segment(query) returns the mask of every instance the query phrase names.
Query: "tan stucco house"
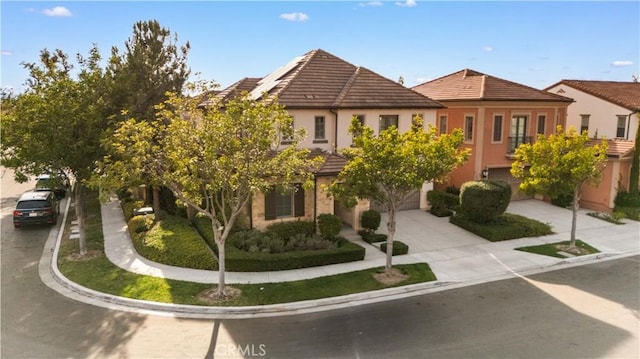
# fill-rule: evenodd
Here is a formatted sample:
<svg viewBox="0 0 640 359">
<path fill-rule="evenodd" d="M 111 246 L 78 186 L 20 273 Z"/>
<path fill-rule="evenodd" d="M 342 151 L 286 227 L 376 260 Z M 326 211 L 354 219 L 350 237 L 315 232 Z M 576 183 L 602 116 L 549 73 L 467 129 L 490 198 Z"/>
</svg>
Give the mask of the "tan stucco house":
<svg viewBox="0 0 640 359">
<path fill-rule="evenodd" d="M 614 201 L 618 190 L 629 190 L 631 162 L 640 119 L 640 82 L 597 81 L 583 80 L 562 80 L 546 88 L 547 92 L 572 97 L 575 101 L 568 109 L 567 126 L 572 126 L 578 130 L 588 132 L 589 136 L 595 139 L 607 138 L 609 146 L 607 156 L 608 160 L 601 183 L 597 186 L 584 185 L 581 206 L 600 211 L 610 211 L 614 206 Z"/>
<path fill-rule="evenodd" d="M 352 138 L 348 131 L 353 116 L 357 116 L 363 123 L 377 132 L 390 126 L 396 126 L 401 132 L 410 129 L 412 117 L 418 114 L 424 119 L 424 126 L 435 124 L 437 110 L 443 108 L 442 104 L 363 67 L 354 65 L 320 49 L 316 49 L 296 58 L 262 78 L 244 78 L 215 94 L 222 101 L 246 91 L 256 100 L 277 97 L 279 103 L 283 104 L 294 120 L 294 128 L 306 128 L 308 136 L 300 145 L 325 158 L 325 165 L 315 173 L 315 188 L 309 192 L 301 188 L 288 194 L 281 194 L 276 191 L 254 197 L 249 211 L 251 227 L 263 228 L 274 222 L 303 219 L 315 220 L 319 214 L 326 213 L 336 214 L 346 223 L 358 229 L 360 213 L 370 207 L 369 201 L 362 201 L 353 209 L 344 208 L 326 193 L 325 189 L 347 163 L 338 153 L 340 149 L 352 146 Z M 410 206 L 416 208 L 427 207 L 424 194 L 428 188 L 426 184 L 421 193 L 417 193 Z"/>
</svg>

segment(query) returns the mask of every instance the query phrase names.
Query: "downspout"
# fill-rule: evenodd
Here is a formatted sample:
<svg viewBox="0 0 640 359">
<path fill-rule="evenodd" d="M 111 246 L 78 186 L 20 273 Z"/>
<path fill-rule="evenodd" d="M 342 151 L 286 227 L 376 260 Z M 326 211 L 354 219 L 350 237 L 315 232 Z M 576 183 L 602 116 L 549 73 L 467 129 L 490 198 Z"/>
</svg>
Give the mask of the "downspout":
<svg viewBox="0 0 640 359">
<path fill-rule="evenodd" d="M 330 109 L 329 111 L 334 114 L 334 134 L 333 151 L 337 153 L 337 149 L 338 143 L 337 145 L 338 137 L 338 113 L 334 109 Z"/>
<path fill-rule="evenodd" d="M 317 183 L 317 176 L 318 175 L 314 174 L 314 200 L 313 209 L 314 207 L 313 220 L 316 224 L 317 226 L 317 198 L 318 194 Z"/>
<path fill-rule="evenodd" d="M 625 140 L 629 140 L 629 134 L 631 129 L 630 124 L 631 126 L 631 117 L 637 112 L 632 112 L 627 116 L 628 118 L 627 129 L 625 137 Z"/>
</svg>

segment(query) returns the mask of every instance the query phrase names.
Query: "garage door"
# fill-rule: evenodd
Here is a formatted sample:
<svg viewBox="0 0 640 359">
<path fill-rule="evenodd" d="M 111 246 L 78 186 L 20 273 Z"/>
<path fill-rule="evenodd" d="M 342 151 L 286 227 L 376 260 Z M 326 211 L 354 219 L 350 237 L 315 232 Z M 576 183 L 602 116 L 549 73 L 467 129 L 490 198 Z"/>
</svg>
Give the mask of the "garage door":
<svg viewBox="0 0 640 359">
<path fill-rule="evenodd" d="M 418 190 L 411 193 L 407 198 L 404 203 L 398 210 L 403 210 L 420 209 L 420 191 Z M 376 203 L 378 202 L 371 202 L 370 208 L 377 211 L 381 213 L 385 213 L 387 211 L 386 204 Z"/>
</svg>

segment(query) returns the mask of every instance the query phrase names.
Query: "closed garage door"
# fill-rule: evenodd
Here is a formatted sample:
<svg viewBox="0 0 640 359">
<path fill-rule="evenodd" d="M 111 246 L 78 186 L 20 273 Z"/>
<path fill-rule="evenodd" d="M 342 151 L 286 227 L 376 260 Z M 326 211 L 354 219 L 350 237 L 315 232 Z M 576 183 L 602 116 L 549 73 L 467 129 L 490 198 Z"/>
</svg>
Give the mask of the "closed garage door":
<svg viewBox="0 0 640 359">
<path fill-rule="evenodd" d="M 404 203 L 399 209 L 400 210 L 420 209 L 420 191 L 418 190 L 411 193 L 407 198 Z M 381 213 L 385 213 L 387 211 L 386 204 L 376 203 L 378 202 L 371 202 L 370 208 L 377 211 Z"/>
</svg>

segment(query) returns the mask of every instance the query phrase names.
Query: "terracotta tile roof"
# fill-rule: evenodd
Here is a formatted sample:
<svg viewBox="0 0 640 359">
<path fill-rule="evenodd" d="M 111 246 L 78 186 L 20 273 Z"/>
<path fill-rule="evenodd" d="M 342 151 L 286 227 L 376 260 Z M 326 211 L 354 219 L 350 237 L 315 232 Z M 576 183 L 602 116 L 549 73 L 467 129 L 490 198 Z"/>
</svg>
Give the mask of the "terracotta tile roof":
<svg viewBox="0 0 640 359">
<path fill-rule="evenodd" d="M 411 89 L 439 101 L 473 100 L 492 101 L 541 101 L 564 102 L 574 102 L 569 98 L 544 91 L 488 75 L 469 69 L 465 69 L 416 86 Z"/>
<path fill-rule="evenodd" d="M 442 104 L 367 69 L 353 65 L 321 49 L 316 49 L 294 59 L 289 63 L 254 83 L 254 87 L 250 90 L 255 98 L 260 98 L 264 91 L 270 96 L 277 96 L 278 102 L 289 108 L 330 108 L 334 109 L 347 108 L 443 108 Z M 226 89 L 221 92 L 224 94 L 229 93 Z"/>
<path fill-rule="evenodd" d="M 631 156 L 635 145 L 634 141 L 615 139 L 607 140 L 608 144 L 607 156 L 621 158 Z M 587 145 L 593 145 L 600 144 L 603 140 L 593 139 L 588 142 Z"/>
<path fill-rule="evenodd" d="M 344 167 L 347 163 L 347 159 L 337 153 L 325 151 L 321 149 L 317 148 L 311 150 L 310 154 L 310 158 L 314 158 L 321 155 L 324 159 L 324 163 L 321 168 L 314 173 L 319 176 L 331 176 L 336 175 L 341 172 Z"/>
<path fill-rule="evenodd" d="M 546 90 L 559 85 L 563 84 L 586 93 L 597 97 L 625 108 L 631 111 L 636 112 L 640 111 L 640 82 L 625 82 L 603 81 L 569 80 L 562 80 L 557 83 L 548 87 Z"/>
</svg>

